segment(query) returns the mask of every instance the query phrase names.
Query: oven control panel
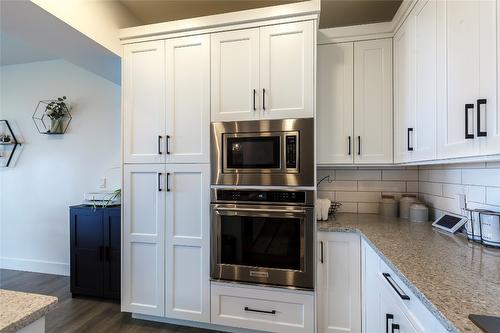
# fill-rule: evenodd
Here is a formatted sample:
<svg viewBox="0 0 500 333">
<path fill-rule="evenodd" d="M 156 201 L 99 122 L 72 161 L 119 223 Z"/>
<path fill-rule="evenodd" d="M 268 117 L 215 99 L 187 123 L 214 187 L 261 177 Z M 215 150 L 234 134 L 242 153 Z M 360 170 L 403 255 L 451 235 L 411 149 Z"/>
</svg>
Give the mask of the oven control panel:
<svg viewBox="0 0 500 333">
<path fill-rule="evenodd" d="M 305 191 L 270 191 L 248 190 L 237 190 L 217 189 L 217 201 L 246 202 L 261 202 L 284 203 L 305 203 Z"/>
</svg>

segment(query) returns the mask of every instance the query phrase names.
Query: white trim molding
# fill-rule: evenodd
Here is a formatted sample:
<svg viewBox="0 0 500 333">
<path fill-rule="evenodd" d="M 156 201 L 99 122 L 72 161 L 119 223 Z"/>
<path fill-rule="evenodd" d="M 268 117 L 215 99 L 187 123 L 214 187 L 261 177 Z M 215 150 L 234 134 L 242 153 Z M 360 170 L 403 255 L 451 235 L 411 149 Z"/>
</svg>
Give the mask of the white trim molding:
<svg viewBox="0 0 500 333">
<path fill-rule="evenodd" d="M 392 38 L 418 0 L 403 0 L 403 1 L 391 22 L 385 22 L 350 26 L 322 29 L 318 31 L 318 40 L 317 44 L 326 44 L 359 41 L 386 38 Z"/>
<path fill-rule="evenodd" d="M 194 31 L 198 34 L 260 26 L 262 22 L 273 20 L 283 20 L 288 21 L 300 16 L 312 16 L 308 19 L 319 19 L 320 7 L 320 0 L 306 1 L 274 6 L 260 8 L 227 13 L 206 16 L 166 22 L 139 26 L 121 29 L 119 33 L 119 37 L 123 44 L 158 39 L 163 39 L 167 36 L 172 37 L 188 36 L 190 31 Z M 277 24 L 281 22 L 272 23 Z"/>
<path fill-rule="evenodd" d="M 23 271 L 42 273 L 59 275 L 66 276 L 70 276 L 70 265 L 67 263 L 38 260 L 19 258 L 0 257 L 0 268 L 5 269 Z"/>
</svg>

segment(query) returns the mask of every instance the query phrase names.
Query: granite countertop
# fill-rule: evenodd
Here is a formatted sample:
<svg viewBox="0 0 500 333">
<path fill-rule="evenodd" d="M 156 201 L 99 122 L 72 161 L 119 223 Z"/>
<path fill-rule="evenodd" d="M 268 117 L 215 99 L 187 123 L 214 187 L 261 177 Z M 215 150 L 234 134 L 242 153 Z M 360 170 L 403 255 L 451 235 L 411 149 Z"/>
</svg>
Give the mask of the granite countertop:
<svg viewBox="0 0 500 333">
<path fill-rule="evenodd" d="M 431 223 L 414 223 L 396 218 L 386 218 L 372 214 L 354 214 L 342 213 L 335 219 L 323 222 L 318 221 L 318 230 L 334 232 L 358 232 L 421 300 L 451 332 L 482 332 L 468 318 L 469 314 L 500 316 L 500 250 L 489 248 L 470 242 L 463 235 L 452 235 L 441 232 L 432 227 Z"/>
<path fill-rule="evenodd" d="M 46 315 L 50 311 L 55 308 L 58 300 L 57 297 L 36 294 L 21 292 L 0 289 L 0 333 L 15 332 L 25 327 Z"/>
</svg>

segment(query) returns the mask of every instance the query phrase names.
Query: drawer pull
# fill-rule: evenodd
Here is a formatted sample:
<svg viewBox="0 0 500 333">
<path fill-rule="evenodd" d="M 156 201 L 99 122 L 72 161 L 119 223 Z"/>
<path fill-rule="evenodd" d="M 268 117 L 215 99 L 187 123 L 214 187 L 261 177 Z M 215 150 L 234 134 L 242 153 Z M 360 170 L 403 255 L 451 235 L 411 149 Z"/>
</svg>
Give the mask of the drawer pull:
<svg viewBox="0 0 500 333">
<path fill-rule="evenodd" d="M 323 245 L 323 241 L 320 241 L 320 261 L 323 265 L 324 261 L 324 254 Z"/>
<path fill-rule="evenodd" d="M 394 315 L 392 314 L 386 314 L 386 328 L 385 332 L 388 333 L 389 333 L 389 320 L 393 320 L 394 319 Z"/>
<path fill-rule="evenodd" d="M 248 312 L 253 312 L 269 314 L 275 315 L 276 314 L 276 310 L 266 311 L 268 310 L 262 310 L 254 309 L 247 307 L 245 307 L 244 310 Z"/>
<path fill-rule="evenodd" d="M 383 273 L 384 278 L 386 279 L 393 289 L 397 292 L 401 299 L 406 300 L 410 300 L 410 297 L 404 293 L 405 292 L 401 289 L 390 275 L 389 273 Z"/>
<path fill-rule="evenodd" d="M 396 331 L 397 329 L 398 333 L 400 332 L 400 328 L 399 324 L 392 324 L 391 329 L 391 333 L 394 333 L 395 329 Z"/>
<path fill-rule="evenodd" d="M 487 135 L 487 131 L 481 131 L 481 105 L 484 105 L 486 108 L 487 100 L 485 99 L 478 99 L 477 102 L 477 136 L 480 137 L 486 137 Z"/>
<path fill-rule="evenodd" d="M 465 139 L 474 139 L 474 134 L 472 133 L 471 135 L 469 132 L 469 116 L 470 110 L 474 111 L 474 104 L 465 104 Z"/>
</svg>

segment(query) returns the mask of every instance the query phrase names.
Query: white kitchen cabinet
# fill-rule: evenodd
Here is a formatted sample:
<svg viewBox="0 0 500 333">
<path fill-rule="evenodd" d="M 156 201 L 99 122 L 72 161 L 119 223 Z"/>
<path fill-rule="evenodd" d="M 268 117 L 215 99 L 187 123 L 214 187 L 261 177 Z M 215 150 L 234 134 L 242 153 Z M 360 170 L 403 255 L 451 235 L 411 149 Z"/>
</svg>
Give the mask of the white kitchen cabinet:
<svg viewBox="0 0 500 333">
<path fill-rule="evenodd" d="M 124 46 L 122 70 L 123 74 L 122 84 L 123 94 L 122 105 L 123 123 L 123 162 L 128 163 L 165 163 L 165 155 L 161 153 L 162 138 L 165 133 L 166 121 L 165 108 L 165 54 L 164 41 L 153 41 Z"/>
<path fill-rule="evenodd" d="M 131 164 L 124 165 L 123 176 L 123 216 L 122 275 L 121 307 L 123 311 L 149 315 L 164 316 L 165 291 L 164 287 L 165 235 L 166 192 L 162 186 L 165 175 L 165 164 Z"/>
<path fill-rule="evenodd" d="M 438 158 L 448 158 L 476 156 L 488 151 L 488 136 L 481 136 L 486 127 L 492 131 L 490 138 L 495 136 L 495 125 L 494 117 L 498 114 L 496 98 L 497 91 L 496 80 L 497 71 L 496 56 L 496 1 L 489 0 L 483 1 L 465 0 L 467 1 L 438 1 L 437 5 L 438 85 Z M 479 100 L 485 99 L 489 119 L 485 119 L 484 106 L 478 114 Z M 480 125 L 477 119 L 481 119 Z"/>
<path fill-rule="evenodd" d="M 170 318 L 182 319 L 203 322 L 210 322 L 210 281 L 209 277 L 210 257 L 210 216 L 209 212 L 210 206 L 209 192 L 210 188 L 210 166 L 194 164 L 188 165 L 177 164 L 167 166 L 168 184 L 166 195 L 166 237 L 165 260 L 166 275 L 165 279 L 166 301 L 166 316 Z"/>
<path fill-rule="evenodd" d="M 352 146 L 354 133 L 353 112 L 353 100 L 354 96 L 353 81 L 353 43 L 333 44 L 318 45 L 317 102 L 317 163 L 321 165 L 336 164 L 353 164 Z"/>
<path fill-rule="evenodd" d="M 491 103 L 487 103 L 486 112 L 486 121 L 482 120 L 482 124 L 487 124 L 487 136 L 480 139 L 482 143 L 482 153 L 486 155 L 500 154 L 500 110 L 498 107 L 498 99 L 496 105 L 491 105 Z M 497 78 L 500 74 L 500 24 L 499 26 L 500 18 L 500 7 L 497 1 L 494 5 L 496 8 L 496 24 L 497 28 L 496 33 L 496 50 Z M 497 80 L 496 93 L 496 97 L 500 96 L 500 85 Z M 485 115 L 481 112 L 481 116 Z"/>
<path fill-rule="evenodd" d="M 315 23 L 311 21 L 300 22 L 267 26 L 260 28 L 260 86 L 262 90 L 261 111 L 261 118 L 270 119 L 302 118 L 313 117 L 314 101 L 314 91 Z"/>
<path fill-rule="evenodd" d="M 168 39 L 165 43 L 166 73 L 166 126 L 164 148 L 167 163 L 210 163 L 209 133 L 210 115 L 210 35 L 200 35 L 180 38 Z"/>
<path fill-rule="evenodd" d="M 210 85 L 210 38 L 207 34 L 166 40 L 133 44 L 124 46 L 123 73 L 123 157 L 124 163 L 209 163 Z"/>
<path fill-rule="evenodd" d="M 378 164 L 393 163 L 393 119 L 392 96 L 392 39 L 381 39 L 354 43 L 354 135 L 355 139 L 354 160 L 355 164 Z"/>
<path fill-rule="evenodd" d="M 396 331 L 399 325 L 399 332 L 404 333 L 441 333 L 448 332 L 446 329 L 409 288 L 376 252 L 363 240 L 361 243 L 362 277 L 362 289 L 363 301 L 362 312 L 363 332 L 378 333 L 383 333 Z M 392 330 L 393 324 L 398 325 Z M 387 273 L 387 278 L 383 276 Z"/>
<path fill-rule="evenodd" d="M 208 164 L 125 164 L 124 169 L 123 198 L 123 238 L 122 311 L 202 322 L 210 322 L 209 239 L 209 200 L 210 168 Z"/>
<path fill-rule="evenodd" d="M 314 293 L 310 291 L 290 290 L 279 288 L 241 284 L 211 282 L 211 322 L 215 324 L 246 329 L 257 330 L 265 332 L 288 333 L 309 333 L 314 332 Z"/>
<path fill-rule="evenodd" d="M 318 126 L 317 137 L 318 148 L 317 157 L 319 165 L 346 164 L 393 164 L 393 119 L 392 96 L 392 39 L 379 39 L 359 42 L 324 45 L 318 46 L 318 105 L 317 122 Z"/>
<path fill-rule="evenodd" d="M 259 100 L 260 95 L 259 76 L 259 28 L 230 31 L 211 34 L 211 118 L 212 122 L 227 121 L 250 120 L 259 119 Z"/>
<path fill-rule="evenodd" d="M 393 40 L 394 48 L 394 131 L 395 162 L 399 163 L 432 160 L 436 158 L 436 107 L 437 92 L 436 81 L 437 61 L 436 28 L 437 24 L 436 7 L 437 1 L 420 1 L 414 8 L 404 23 L 395 35 Z"/>
<path fill-rule="evenodd" d="M 318 236 L 319 248 L 317 268 L 318 312 L 318 333 L 361 332 L 361 271 L 360 248 L 360 235 L 355 233 L 319 232 Z"/>
<path fill-rule="evenodd" d="M 314 20 L 300 22 L 272 25 L 264 27 L 231 31 L 211 34 L 211 122 L 268 119 L 277 119 L 313 117 L 314 113 L 315 24 Z"/>
</svg>

